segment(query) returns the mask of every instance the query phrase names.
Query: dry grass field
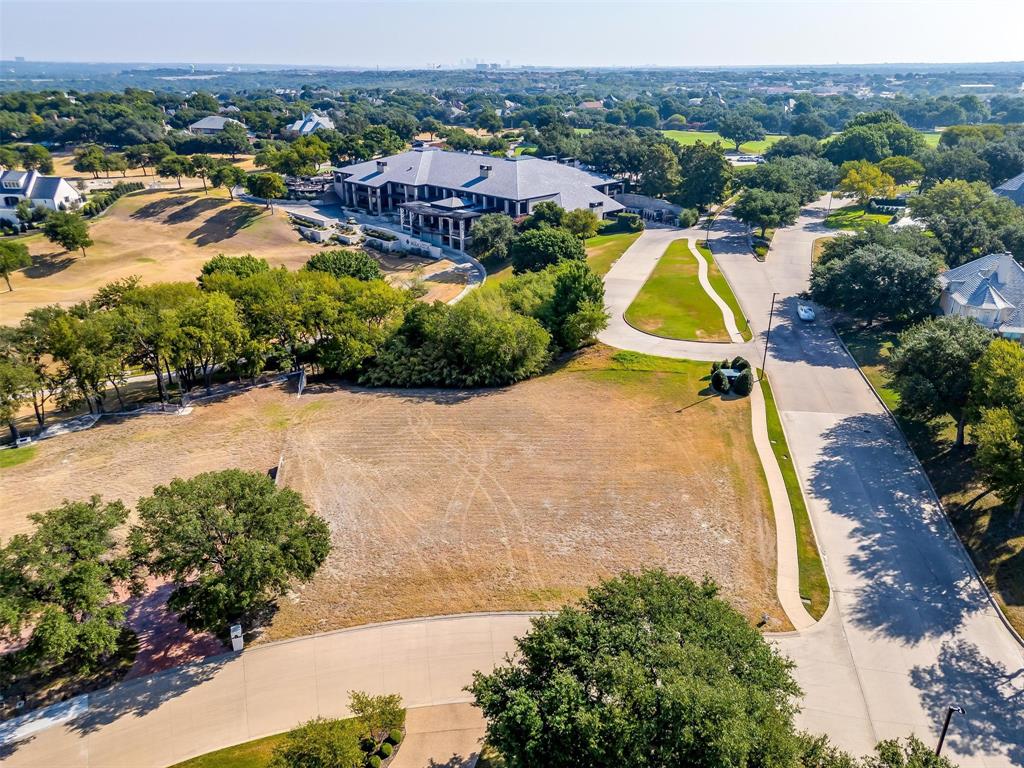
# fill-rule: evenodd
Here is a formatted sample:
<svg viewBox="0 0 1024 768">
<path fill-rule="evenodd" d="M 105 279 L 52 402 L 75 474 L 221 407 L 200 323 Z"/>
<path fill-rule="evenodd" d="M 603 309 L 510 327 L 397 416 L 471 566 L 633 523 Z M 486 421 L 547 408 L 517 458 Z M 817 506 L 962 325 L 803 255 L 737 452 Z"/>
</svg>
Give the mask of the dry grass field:
<svg viewBox="0 0 1024 768">
<path fill-rule="evenodd" d="M 212 190 L 207 194 L 193 190 L 148 190 L 123 197 L 89 225 L 94 244 L 83 258 L 80 252 L 67 253 L 38 234 L 25 239 L 33 258 L 33 265 L 11 276 L 15 291 L 0 293 L 0 323 L 16 324 L 30 308 L 56 303 L 67 306 L 90 297 L 102 284 L 137 273 L 146 282 L 194 280 L 204 262 L 220 253 L 239 255 L 247 253 L 267 259 L 271 265 L 297 269 L 324 247 L 304 241 L 290 225 L 284 211 L 271 212 L 260 205 L 230 200 L 225 190 Z M 451 261 L 433 262 L 422 259 L 392 259 L 383 265 L 398 281 L 409 282 L 419 266 L 429 292 L 427 298 L 447 300 L 459 292 L 465 283 L 463 276 L 450 273 Z"/>
<path fill-rule="evenodd" d="M 387 619 L 474 610 L 552 608 L 580 595 L 587 586 L 618 571 L 657 565 L 698 578 L 709 573 L 749 618 L 770 614 L 774 630 L 788 627 L 775 600 L 774 527 L 763 476 L 751 441 L 749 401 L 706 396 L 706 365 L 619 353 L 598 347 L 552 373 L 507 389 L 466 392 L 369 390 L 313 384 L 299 400 L 290 390 L 264 388 L 195 408 L 189 416 L 151 415 L 101 423 L 93 429 L 42 442 L 31 460 L 1 470 L 0 537 L 24 530 L 28 513 L 96 493 L 132 504 L 155 485 L 206 470 L 234 467 L 265 471 L 284 459 L 281 481 L 300 491 L 333 530 L 333 552 L 314 580 L 284 600 L 266 637 L 275 639 Z"/>
<path fill-rule="evenodd" d="M 53 154 L 54 168 L 53 175 L 62 176 L 72 182 L 82 179 L 93 179 L 93 173 L 75 171 L 74 166 L 74 156 L 70 153 Z M 112 172 L 109 177 L 113 181 L 124 179 L 135 181 L 158 180 L 152 168 L 148 168 L 145 173 L 140 169 L 131 169 L 126 171 L 124 175 L 120 172 Z M 254 155 L 240 155 L 232 160 L 231 155 L 212 153 L 211 157 L 230 160 L 236 165 L 247 172 L 258 170 L 254 164 Z M 203 186 L 200 179 L 184 179 L 183 182 L 192 186 Z M 107 177 L 105 173 L 101 173 L 99 178 L 103 179 Z M 175 184 L 172 179 L 168 184 Z"/>
</svg>

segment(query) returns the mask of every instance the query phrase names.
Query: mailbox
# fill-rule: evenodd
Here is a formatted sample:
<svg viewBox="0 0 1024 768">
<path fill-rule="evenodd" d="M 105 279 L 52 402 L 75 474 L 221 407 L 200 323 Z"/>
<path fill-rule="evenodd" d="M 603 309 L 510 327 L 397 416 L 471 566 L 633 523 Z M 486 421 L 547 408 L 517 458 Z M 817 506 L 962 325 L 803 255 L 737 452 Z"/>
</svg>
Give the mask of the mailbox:
<svg viewBox="0 0 1024 768">
<path fill-rule="evenodd" d="M 244 646 L 244 642 L 242 628 L 241 624 L 235 624 L 230 627 L 230 633 L 231 643 L 233 651 L 241 651 Z"/>
</svg>

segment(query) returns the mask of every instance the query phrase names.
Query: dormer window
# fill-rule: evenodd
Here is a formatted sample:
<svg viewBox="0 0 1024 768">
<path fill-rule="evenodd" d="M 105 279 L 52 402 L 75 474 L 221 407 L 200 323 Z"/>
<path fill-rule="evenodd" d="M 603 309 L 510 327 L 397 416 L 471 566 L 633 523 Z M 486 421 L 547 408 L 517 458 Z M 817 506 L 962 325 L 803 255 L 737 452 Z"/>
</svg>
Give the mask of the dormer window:
<svg viewBox="0 0 1024 768">
<path fill-rule="evenodd" d="M 20 181 L 3 181 L 3 188 L 8 189 L 20 189 L 21 185 Z"/>
</svg>

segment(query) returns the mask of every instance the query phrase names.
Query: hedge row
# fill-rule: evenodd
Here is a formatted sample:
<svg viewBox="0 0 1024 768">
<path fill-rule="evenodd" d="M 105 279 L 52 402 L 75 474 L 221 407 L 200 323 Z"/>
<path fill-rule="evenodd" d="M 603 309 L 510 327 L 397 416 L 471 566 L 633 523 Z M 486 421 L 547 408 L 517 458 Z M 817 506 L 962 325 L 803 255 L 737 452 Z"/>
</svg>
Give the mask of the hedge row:
<svg viewBox="0 0 1024 768">
<path fill-rule="evenodd" d="M 140 182 L 119 182 L 112 187 L 109 191 L 94 194 L 90 200 L 83 205 L 82 210 L 82 214 L 87 217 L 94 216 L 102 212 L 122 196 L 129 193 L 143 189 L 144 185 Z"/>
</svg>

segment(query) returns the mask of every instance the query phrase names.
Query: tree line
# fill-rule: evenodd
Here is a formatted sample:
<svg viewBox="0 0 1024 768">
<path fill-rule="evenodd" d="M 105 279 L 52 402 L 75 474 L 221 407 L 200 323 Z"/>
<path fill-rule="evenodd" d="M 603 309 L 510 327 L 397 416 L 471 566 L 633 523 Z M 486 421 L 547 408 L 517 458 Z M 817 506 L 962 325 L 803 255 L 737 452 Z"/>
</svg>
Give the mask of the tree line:
<svg viewBox="0 0 1024 768">
<path fill-rule="evenodd" d="M 252 377 L 266 370 L 296 370 L 302 366 L 375 386 L 502 386 L 540 373 L 554 355 L 586 345 L 605 324 L 602 281 L 587 266 L 580 241 L 562 230 L 556 231 L 575 244 L 572 253 L 555 252 L 546 259 L 531 259 L 529 268 L 496 291 L 473 292 L 456 305 L 419 303 L 416 292 L 387 284 L 375 260 L 364 251 L 321 251 L 301 270 L 272 269 L 262 258 L 217 256 L 205 265 L 197 282 L 142 284 L 137 276 L 104 285 L 91 299 L 70 307 L 50 306 L 32 309 L 17 327 L 0 330 L 0 414 L 16 439 L 18 409 L 30 403 L 41 427 L 53 402 L 60 408 L 83 402 L 90 412 L 103 412 L 111 389 L 122 409 L 125 405 L 122 388 L 134 370 L 152 374 L 161 402 L 200 386 L 210 387 L 216 374 Z"/>
</svg>

